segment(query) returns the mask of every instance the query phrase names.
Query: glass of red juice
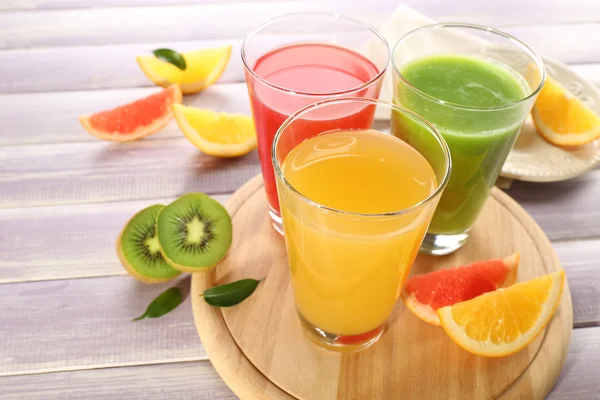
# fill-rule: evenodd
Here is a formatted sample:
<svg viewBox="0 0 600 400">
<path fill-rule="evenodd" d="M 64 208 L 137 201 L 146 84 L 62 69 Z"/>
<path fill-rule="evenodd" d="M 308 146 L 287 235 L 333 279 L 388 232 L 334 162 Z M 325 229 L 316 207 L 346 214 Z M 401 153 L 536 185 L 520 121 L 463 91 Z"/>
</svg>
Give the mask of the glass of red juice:
<svg viewBox="0 0 600 400">
<path fill-rule="evenodd" d="M 266 22 L 248 34 L 242 46 L 241 55 L 244 66 L 247 85 L 257 135 L 259 156 L 269 207 L 269 213 L 274 227 L 279 233 L 283 233 L 273 167 L 271 161 L 271 151 L 273 139 L 278 129 L 289 116 L 307 105 L 326 99 L 350 97 L 378 98 L 383 80 L 389 61 L 389 50 L 387 42 L 378 31 L 356 20 L 335 13 L 296 13 L 278 17 Z M 372 125 L 375 107 L 356 107 L 348 110 L 348 115 L 340 115 L 340 120 L 349 122 L 348 129 L 368 129 Z M 339 120 L 333 121 L 328 117 L 314 116 L 303 124 L 307 138 L 314 136 L 314 132 L 325 132 L 331 129 L 345 129 Z"/>
</svg>

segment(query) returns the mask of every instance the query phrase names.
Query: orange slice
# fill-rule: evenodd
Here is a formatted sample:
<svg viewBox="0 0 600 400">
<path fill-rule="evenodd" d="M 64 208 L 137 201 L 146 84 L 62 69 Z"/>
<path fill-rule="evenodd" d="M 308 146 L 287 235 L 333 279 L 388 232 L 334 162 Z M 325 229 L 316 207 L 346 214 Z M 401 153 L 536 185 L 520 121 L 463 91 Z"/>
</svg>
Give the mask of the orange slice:
<svg viewBox="0 0 600 400">
<path fill-rule="evenodd" d="M 496 290 L 497 288 L 510 286 L 515 282 L 520 258 L 520 254 L 516 253 L 504 259 L 489 260 L 477 262 L 468 265 L 440 270 L 425 274 L 411 277 L 407 282 L 402 293 L 402 299 L 407 307 L 421 320 L 434 325 L 441 325 L 436 311 L 437 309 L 471 299 L 488 292 Z"/>
<path fill-rule="evenodd" d="M 101 139 L 122 142 L 133 141 L 155 133 L 168 123 L 172 117 L 172 105 L 181 103 L 182 94 L 180 89 L 177 85 L 173 85 L 160 92 L 110 110 L 104 111 L 88 116 L 83 116 L 79 118 L 83 126 L 91 135 Z"/>
<path fill-rule="evenodd" d="M 196 93 L 215 83 L 224 72 L 228 64 L 232 49 L 231 45 L 220 48 L 206 49 L 182 53 L 182 55 L 186 62 L 187 66 L 186 70 L 181 70 L 175 66 L 159 59 L 152 55 L 138 56 L 136 59 L 141 69 L 150 80 L 156 84 L 161 86 L 166 87 L 172 84 L 179 84 L 184 94 Z"/>
<path fill-rule="evenodd" d="M 565 275 L 563 270 L 542 277 L 484 294 L 471 300 L 438 309 L 437 312 L 443 328 L 453 341 L 466 350 L 474 354 L 491 357 L 507 356 L 517 352 L 527 346 L 541 333 L 556 311 L 563 290 Z"/>
<path fill-rule="evenodd" d="M 552 144 L 564 146 L 576 146 L 585 144 L 600 138 L 600 116 L 572 95 L 559 83 L 548 76 L 532 110 L 532 115 L 535 126 L 540 135 Z"/>
<path fill-rule="evenodd" d="M 211 155 L 219 157 L 235 157 L 244 155 L 256 148 L 257 144 L 256 134 L 252 118 L 246 115 L 230 114 L 180 105 L 173 105 L 173 111 L 178 125 L 188 140 L 205 153 Z"/>
</svg>

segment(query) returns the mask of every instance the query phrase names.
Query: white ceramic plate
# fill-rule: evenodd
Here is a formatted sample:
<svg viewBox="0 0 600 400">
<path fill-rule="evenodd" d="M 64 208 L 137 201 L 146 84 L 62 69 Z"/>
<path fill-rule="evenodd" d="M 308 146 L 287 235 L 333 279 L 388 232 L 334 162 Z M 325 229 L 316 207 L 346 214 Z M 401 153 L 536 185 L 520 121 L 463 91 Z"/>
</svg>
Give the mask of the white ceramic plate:
<svg viewBox="0 0 600 400">
<path fill-rule="evenodd" d="M 509 155 L 501 171 L 501 176 L 513 179 L 535 182 L 549 182 L 565 180 L 578 176 L 593 168 L 600 160 L 600 139 L 586 145 L 571 149 L 554 146 L 545 141 L 537 132 L 530 117 L 524 125 L 513 149 Z M 544 61 L 548 75 L 561 83 L 572 94 L 598 113 L 600 113 L 600 92 L 594 84 L 582 78 L 564 64 L 555 60 L 544 58 Z"/>
<path fill-rule="evenodd" d="M 506 178 L 534 182 L 550 182 L 570 179 L 578 176 L 595 167 L 600 161 L 600 139 L 587 145 L 571 149 L 554 146 L 544 140 L 536 131 L 530 116 L 524 125 L 513 149 L 510 153 L 501 171 L 501 176 Z M 571 94 L 578 98 L 595 111 L 600 114 L 600 90 L 592 83 L 582 78 L 567 66 L 559 61 L 547 58 L 543 58 L 548 74 L 568 89 Z M 378 108 L 376 112 L 375 118 L 381 120 L 389 120 L 389 110 Z M 380 98 L 389 101 L 391 89 L 381 93 Z M 391 87 L 391 82 L 387 85 Z"/>
</svg>

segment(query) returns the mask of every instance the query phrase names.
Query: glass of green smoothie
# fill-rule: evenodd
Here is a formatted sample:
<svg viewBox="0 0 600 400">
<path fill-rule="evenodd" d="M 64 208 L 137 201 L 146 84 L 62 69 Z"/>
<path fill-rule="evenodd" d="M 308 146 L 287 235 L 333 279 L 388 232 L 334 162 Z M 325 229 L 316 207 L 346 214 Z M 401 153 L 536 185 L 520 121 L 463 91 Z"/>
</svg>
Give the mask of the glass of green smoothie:
<svg viewBox="0 0 600 400">
<path fill-rule="evenodd" d="M 512 36 L 489 27 L 454 23 L 444 23 L 426 26 L 410 32 L 396 44 L 392 56 L 394 71 L 394 103 L 413 111 L 432 123 L 441 133 L 450 148 L 453 170 L 421 248 L 421 252 L 434 255 L 449 254 L 463 246 L 498 177 L 499 173 L 544 82 L 545 72 L 543 62 L 532 49 Z M 399 115 L 392 115 L 394 134 L 409 143 L 426 140 L 419 130 Z"/>
</svg>

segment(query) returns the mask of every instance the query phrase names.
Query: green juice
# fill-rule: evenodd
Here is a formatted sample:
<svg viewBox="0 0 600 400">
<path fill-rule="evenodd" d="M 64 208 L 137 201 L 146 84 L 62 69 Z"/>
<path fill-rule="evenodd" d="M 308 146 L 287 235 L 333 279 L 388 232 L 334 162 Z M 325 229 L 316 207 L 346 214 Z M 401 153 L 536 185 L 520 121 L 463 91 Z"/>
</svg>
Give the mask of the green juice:
<svg viewBox="0 0 600 400">
<path fill-rule="evenodd" d="M 397 83 L 394 102 L 415 112 L 436 126 L 445 139 L 450 150 L 452 162 L 452 174 L 430 225 L 428 233 L 449 235 L 463 233 L 471 228 L 483 206 L 514 143 L 529 109 L 514 103 L 527 96 L 529 89 L 526 82 L 504 65 L 469 56 L 455 55 L 436 55 L 415 60 L 403 66 L 399 72 L 410 85 L 400 79 Z M 410 142 L 419 141 L 418 129 L 413 129 L 404 122 L 395 117 L 395 134 Z"/>
</svg>

